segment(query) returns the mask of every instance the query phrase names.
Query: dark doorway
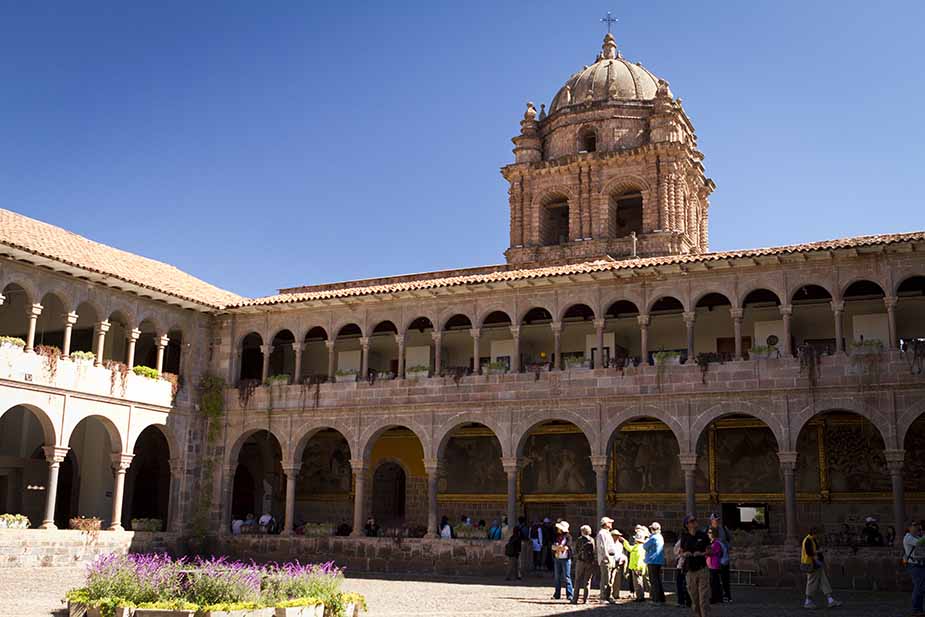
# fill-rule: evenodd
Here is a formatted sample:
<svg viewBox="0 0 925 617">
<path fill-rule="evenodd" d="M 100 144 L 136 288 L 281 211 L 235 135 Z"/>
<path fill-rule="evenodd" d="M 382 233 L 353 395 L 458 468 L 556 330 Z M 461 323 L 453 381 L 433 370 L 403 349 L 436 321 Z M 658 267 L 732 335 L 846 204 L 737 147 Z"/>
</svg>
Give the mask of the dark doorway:
<svg viewBox="0 0 925 617">
<path fill-rule="evenodd" d="M 58 485 L 54 512 L 55 525 L 60 529 L 68 529 L 68 521 L 72 512 L 76 512 L 79 501 L 79 479 L 74 451 L 69 451 L 59 468 Z"/>
<path fill-rule="evenodd" d="M 255 480 L 246 466 L 239 464 L 234 478 L 232 507 L 233 519 L 238 518 L 244 520 L 247 514 L 253 514 L 258 517 L 260 514 L 256 501 L 256 489 Z"/>
<path fill-rule="evenodd" d="M 393 462 L 385 462 L 376 469 L 373 481 L 373 502 L 372 506 L 373 516 L 384 526 L 399 526 L 403 524 L 405 516 L 406 475 L 401 466 Z"/>
<path fill-rule="evenodd" d="M 160 429 L 148 426 L 139 436 L 134 449 L 134 458 L 127 472 L 125 500 L 123 506 L 123 527 L 130 528 L 132 519 L 159 519 L 162 524 L 162 530 L 167 527 L 169 507 L 170 471 L 169 459 L 170 453 L 169 444 Z"/>
</svg>

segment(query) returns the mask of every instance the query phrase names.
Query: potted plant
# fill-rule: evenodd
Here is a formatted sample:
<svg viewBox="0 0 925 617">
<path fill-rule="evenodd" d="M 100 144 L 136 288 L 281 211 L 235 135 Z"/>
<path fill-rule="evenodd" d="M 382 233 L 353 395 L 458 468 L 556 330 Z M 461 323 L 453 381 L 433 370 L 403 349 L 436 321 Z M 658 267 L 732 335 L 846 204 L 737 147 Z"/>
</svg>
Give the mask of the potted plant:
<svg viewBox="0 0 925 617">
<path fill-rule="evenodd" d="M 21 338 L 9 336 L 0 336 L 0 348 L 4 349 L 4 350 L 8 349 L 17 348 L 21 351 L 25 346 L 25 341 Z"/>
<path fill-rule="evenodd" d="M 495 361 L 487 364 L 487 374 L 492 375 L 499 375 L 504 374 L 508 372 L 508 367 L 506 363 L 501 361 Z"/>
<path fill-rule="evenodd" d="M 138 365 L 133 367 L 132 371 L 135 375 L 147 378 L 147 379 L 158 380 L 160 376 L 159 375 L 158 371 L 154 368 L 141 365 Z"/>
<path fill-rule="evenodd" d="M 653 354 L 656 366 L 665 365 L 680 365 L 681 357 L 681 353 L 676 351 L 658 351 Z"/>
<path fill-rule="evenodd" d="M 30 521 L 25 515 L 19 514 L 7 514 L 9 513 L 0 515 L 0 529 L 27 529 L 30 525 Z"/>
<path fill-rule="evenodd" d="M 585 361 L 584 356 L 566 356 L 563 358 L 566 369 L 571 370 L 590 368 L 590 363 Z"/>
<path fill-rule="evenodd" d="M 338 369 L 335 374 L 335 381 L 339 383 L 342 382 L 356 382 L 358 373 L 355 369 Z"/>
<path fill-rule="evenodd" d="M 288 385 L 290 382 L 290 374 L 276 374 L 268 377 L 266 381 L 266 385 Z"/>
<path fill-rule="evenodd" d="M 429 377 L 429 367 L 424 365 L 416 365 L 406 369 L 405 375 L 407 379 L 420 379 Z"/>
<path fill-rule="evenodd" d="M 89 517 L 80 516 L 76 517 L 69 518 L 69 529 L 78 530 L 87 532 L 98 531 L 101 529 L 101 519 L 94 517 Z"/>
<path fill-rule="evenodd" d="M 76 362 L 84 365 L 88 364 L 92 364 L 95 360 L 95 354 L 90 351 L 81 351 L 77 351 L 71 352 L 69 357 Z"/>
<path fill-rule="evenodd" d="M 857 341 L 853 341 L 849 343 L 849 351 L 851 356 L 861 356 L 876 355 L 881 353 L 884 347 L 882 341 L 878 339 L 865 339 L 862 337 Z"/>
<path fill-rule="evenodd" d="M 756 345 L 750 350 L 749 355 L 752 359 L 760 360 L 764 359 L 765 360 L 774 357 L 778 357 L 779 353 L 777 347 L 772 345 Z"/>
</svg>

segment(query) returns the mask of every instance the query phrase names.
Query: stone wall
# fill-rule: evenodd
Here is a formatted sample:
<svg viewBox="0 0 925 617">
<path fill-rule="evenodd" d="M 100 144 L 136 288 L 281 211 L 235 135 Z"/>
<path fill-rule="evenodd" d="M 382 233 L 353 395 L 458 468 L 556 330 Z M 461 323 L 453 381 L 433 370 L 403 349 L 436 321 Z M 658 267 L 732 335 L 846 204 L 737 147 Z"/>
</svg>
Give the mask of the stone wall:
<svg viewBox="0 0 925 617">
<path fill-rule="evenodd" d="M 123 532 L 102 531 L 95 534 L 73 530 L 42 530 L 34 529 L 22 530 L 0 529 L 0 567 L 70 566 L 90 563 L 97 555 L 114 552 L 120 553 L 135 552 L 164 552 L 177 553 L 181 548 L 181 542 L 177 533 Z"/>
</svg>

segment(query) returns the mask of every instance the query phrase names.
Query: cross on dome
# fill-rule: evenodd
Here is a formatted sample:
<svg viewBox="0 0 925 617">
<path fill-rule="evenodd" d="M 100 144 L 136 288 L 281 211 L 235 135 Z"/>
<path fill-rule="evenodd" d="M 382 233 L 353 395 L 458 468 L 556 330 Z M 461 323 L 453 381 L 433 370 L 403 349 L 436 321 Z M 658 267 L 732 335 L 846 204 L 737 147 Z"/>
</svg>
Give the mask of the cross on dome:
<svg viewBox="0 0 925 617">
<path fill-rule="evenodd" d="M 608 34 L 612 33 L 612 27 L 614 23 L 618 22 L 617 18 L 612 17 L 611 12 L 608 11 L 605 17 L 601 18 L 600 21 L 607 24 L 607 30 Z"/>
</svg>

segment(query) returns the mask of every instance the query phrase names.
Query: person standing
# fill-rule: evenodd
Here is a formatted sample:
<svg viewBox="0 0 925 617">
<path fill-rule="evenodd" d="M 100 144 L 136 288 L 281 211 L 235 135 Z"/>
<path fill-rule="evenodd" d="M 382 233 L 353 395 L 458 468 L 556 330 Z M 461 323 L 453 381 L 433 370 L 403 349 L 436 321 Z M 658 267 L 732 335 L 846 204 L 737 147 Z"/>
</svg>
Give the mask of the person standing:
<svg viewBox="0 0 925 617">
<path fill-rule="evenodd" d="M 613 584 L 614 596 L 616 600 L 620 600 L 624 579 L 630 579 L 630 573 L 627 566 L 631 547 L 620 531 L 614 528 L 611 533 L 615 544 L 616 552 L 615 550 L 616 560 L 615 573 L 613 577 Z"/>
<path fill-rule="evenodd" d="M 687 592 L 685 575 L 684 560 L 681 549 L 681 542 L 679 537 L 674 546 L 673 550 L 676 560 L 675 566 L 676 568 L 676 591 L 678 607 L 690 606 L 691 604 L 689 596 Z"/>
<path fill-rule="evenodd" d="M 923 609 L 923 599 L 925 599 L 925 536 L 923 532 L 921 521 L 913 521 L 908 528 L 908 532 L 903 539 L 903 560 L 910 573 L 913 583 L 912 599 L 913 607 L 913 614 L 917 616 L 925 615 L 925 609 Z"/>
<path fill-rule="evenodd" d="M 575 563 L 576 567 L 574 591 L 571 600 L 571 604 L 577 604 L 580 592 L 584 590 L 584 604 L 588 602 L 591 580 L 596 564 L 596 550 L 591 527 L 583 524 L 580 529 L 580 535 L 575 544 Z"/>
<path fill-rule="evenodd" d="M 832 596 L 832 589 L 826 573 L 823 553 L 819 548 L 816 536 L 817 531 L 815 527 L 811 527 L 802 542 L 800 569 L 807 574 L 807 581 L 803 608 L 814 609 L 818 607 L 813 600 L 815 593 L 820 589 L 827 599 L 827 607 L 832 608 L 843 605 Z"/>
<path fill-rule="evenodd" d="M 542 560 L 541 559 L 544 538 L 542 526 L 539 522 L 534 522 L 530 529 L 529 535 L 532 552 L 532 568 L 534 572 L 539 571 L 541 567 Z"/>
<path fill-rule="evenodd" d="M 630 550 L 629 565 L 629 569 L 632 575 L 633 587 L 636 602 L 644 602 L 645 598 L 646 578 L 646 573 L 645 554 L 643 545 L 646 539 L 642 531 L 637 528 L 634 538 L 634 543 Z"/>
<path fill-rule="evenodd" d="M 698 528 L 698 522 L 694 514 L 688 514 L 684 519 L 685 532 L 681 535 L 681 555 L 684 559 L 684 566 L 687 590 L 691 600 L 692 614 L 696 617 L 707 617 L 710 613 L 710 592 L 709 577 L 706 565 L 706 554 L 709 547 L 710 541 L 706 533 Z"/>
<path fill-rule="evenodd" d="M 595 542 L 596 560 L 600 568 L 600 602 L 614 603 L 619 595 L 619 587 L 614 591 L 616 568 L 616 546 L 611 531 L 614 520 L 605 516 L 600 520 L 600 528 Z"/>
<path fill-rule="evenodd" d="M 649 538 L 644 542 L 643 547 L 645 554 L 645 563 L 648 573 L 651 599 L 656 603 L 660 604 L 665 602 L 665 597 L 662 582 L 662 569 L 665 564 L 664 549 L 664 540 L 662 536 L 660 523 L 654 521 L 649 527 L 651 534 Z"/>
<path fill-rule="evenodd" d="M 710 526 L 708 533 L 711 543 L 707 550 L 706 559 L 709 572 L 710 582 L 710 604 L 721 603 L 723 598 L 722 591 L 722 586 L 720 576 L 720 564 L 723 553 L 722 545 L 717 536 L 717 532 Z"/>
<path fill-rule="evenodd" d="M 505 580 L 522 580 L 520 564 L 520 559 L 522 547 L 522 532 L 520 526 L 514 526 L 510 537 L 505 545 L 504 553 L 508 560 L 508 572 Z"/>
<path fill-rule="evenodd" d="M 555 524 L 556 535 L 551 546 L 554 566 L 554 590 L 553 599 L 561 599 L 561 586 L 565 585 L 567 598 L 570 602 L 573 597 L 573 584 L 571 574 L 571 565 L 573 556 L 572 543 L 568 522 L 562 521 Z"/>
<path fill-rule="evenodd" d="M 710 527 L 717 534 L 717 538 L 723 546 L 725 550 L 725 556 L 721 561 L 719 570 L 719 574 L 722 591 L 722 602 L 731 602 L 731 572 L 729 552 L 730 552 L 732 536 L 729 530 L 723 523 L 721 517 L 717 512 L 710 515 Z"/>
</svg>

